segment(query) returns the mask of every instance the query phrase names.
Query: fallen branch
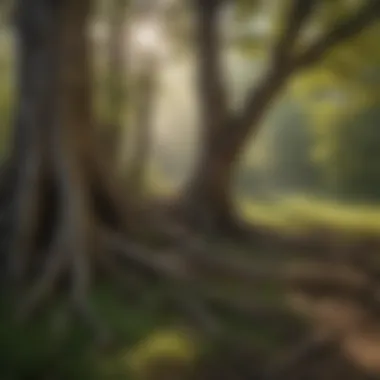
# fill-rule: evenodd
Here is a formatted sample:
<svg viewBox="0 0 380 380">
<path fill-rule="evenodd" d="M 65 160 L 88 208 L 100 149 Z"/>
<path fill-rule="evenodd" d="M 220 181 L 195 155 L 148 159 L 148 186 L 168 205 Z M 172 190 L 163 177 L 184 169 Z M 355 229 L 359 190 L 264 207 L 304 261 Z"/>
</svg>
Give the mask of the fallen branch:
<svg viewBox="0 0 380 380">
<path fill-rule="evenodd" d="M 116 285 L 118 289 L 129 295 L 136 295 L 141 293 L 146 286 L 146 282 L 139 276 L 135 275 L 122 266 L 120 266 L 118 261 L 111 255 L 109 255 L 107 251 L 103 252 L 99 252 L 97 256 L 97 260 L 100 268 L 101 276 L 112 281 Z"/>
<path fill-rule="evenodd" d="M 212 294 L 209 292 L 202 295 L 203 299 L 212 306 L 218 309 L 234 313 L 248 319 L 252 324 L 271 323 L 271 322 L 276 323 L 287 321 L 295 321 L 300 318 L 292 308 L 279 302 L 275 304 L 269 304 L 257 299 L 250 297 L 245 300 L 234 298 L 233 299 L 218 295 Z"/>
<path fill-rule="evenodd" d="M 99 232 L 104 245 L 109 252 L 132 263 L 152 275 L 168 279 L 185 279 L 190 276 L 183 260 L 179 259 L 179 256 L 175 253 L 165 260 L 165 255 L 154 251 L 140 244 L 129 241 L 121 235 L 106 229 Z"/>
<path fill-rule="evenodd" d="M 177 248 L 188 262 L 188 267 L 192 267 L 195 273 L 206 275 L 235 279 L 252 284 L 257 284 L 270 281 L 283 285 L 295 285 L 299 282 L 327 283 L 340 284 L 352 288 L 360 288 L 364 286 L 368 283 L 368 276 L 360 271 L 354 269 L 348 265 L 336 264 L 330 262 L 324 263 L 317 261 L 314 262 L 308 261 L 302 263 L 274 262 L 261 263 L 256 260 L 251 258 L 218 252 L 214 254 L 209 252 L 216 251 L 212 247 L 194 239 Z"/>
</svg>

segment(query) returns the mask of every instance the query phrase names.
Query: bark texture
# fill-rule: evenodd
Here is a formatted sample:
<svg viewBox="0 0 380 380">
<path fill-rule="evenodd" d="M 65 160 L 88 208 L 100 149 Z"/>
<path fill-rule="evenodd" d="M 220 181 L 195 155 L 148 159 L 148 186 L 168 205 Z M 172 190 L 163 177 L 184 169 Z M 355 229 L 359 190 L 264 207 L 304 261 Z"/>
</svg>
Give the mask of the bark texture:
<svg viewBox="0 0 380 380">
<path fill-rule="evenodd" d="M 89 63 L 88 22 L 91 6 L 91 0 L 35 0 L 32 7 L 27 0 L 19 0 L 17 6 L 18 51 L 19 64 L 18 68 L 19 84 L 17 118 L 15 126 L 13 163 L 16 169 L 13 191 L 13 217 L 11 242 L 8 254 L 8 277 L 16 294 L 18 315 L 27 319 L 65 283 L 69 291 L 72 303 L 79 315 L 104 337 L 104 333 L 88 302 L 88 297 L 92 283 L 99 274 L 109 274 L 105 269 L 103 254 L 113 249 L 113 234 L 128 231 L 127 208 L 119 187 L 108 168 L 107 161 L 99 149 L 92 117 L 91 82 L 91 67 Z"/>
</svg>

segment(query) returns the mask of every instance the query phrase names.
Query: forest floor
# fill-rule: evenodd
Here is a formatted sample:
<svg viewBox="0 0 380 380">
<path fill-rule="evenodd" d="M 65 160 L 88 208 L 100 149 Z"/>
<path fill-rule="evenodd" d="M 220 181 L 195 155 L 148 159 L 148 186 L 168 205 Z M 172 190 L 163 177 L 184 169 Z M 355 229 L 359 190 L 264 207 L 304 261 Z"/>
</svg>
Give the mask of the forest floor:
<svg viewBox="0 0 380 380">
<path fill-rule="evenodd" d="M 350 260 L 352 255 L 358 253 L 366 257 L 369 251 L 361 249 L 368 238 L 376 238 L 376 229 L 380 219 L 376 219 L 376 210 L 340 208 L 305 201 L 282 204 L 245 203 L 244 213 L 253 224 L 264 232 L 262 241 L 235 242 L 221 237 L 201 238 L 211 262 L 228 262 L 232 258 L 237 267 L 225 272 L 201 260 L 201 273 L 195 288 L 194 283 L 179 283 L 173 279 L 167 279 L 147 285 L 142 293 L 131 288 L 129 293 L 117 292 L 108 284 L 100 284 L 93 290 L 92 303 L 102 319 L 110 325 L 118 338 L 119 345 L 108 353 L 88 350 L 89 331 L 77 324 L 67 333 L 68 317 L 66 304 L 57 298 L 47 315 L 42 315 L 36 323 L 20 329 L 9 317 L 6 309 L 6 301 L 2 303 L 0 330 L 0 379 L 21 380 L 34 374 L 40 379 L 50 379 L 52 373 L 62 376 L 54 379 L 138 379 L 133 376 L 127 377 L 131 347 L 136 347 L 158 331 L 182 331 L 184 326 L 194 328 L 197 333 L 216 334 L 221 331 L 235 342 L 224 353 L 227 357 L 217 357 L 213 365 L 209 358 L 196 371 L 196 379 L 252 379 L 252 366 L 259 367 L 274 357 L 274 362 L 269 362 L 269 372 L 264 379 L 341 380 L 358 380 L 376 378 L 380 372 L 380 318 L 362 302 L 368 282 L 361 266 Z M 171 253 L 165 252 L 159 261 L 188 269 L 186 262 L 178 264 Z M 237 355 L 238 370 L 231 369 L 232 354 Z M 178 313 L 178 298 L 185 300 L 182 304 L 185 309 Z M 295 246 L 305 235 L 308 244 Z M 203 352 L 208 345 L 203 340 L 198 349 Z M 237 354 L 235 349 L 244 345 L 246 352 Z M 355 242 L 360 242 L 357 250 L 350 250 Z M 328 348 L 323 346 L 323 342 L 330 342 Z M 297 237 L 287 241 L 288 236 Z"/>
</svg>

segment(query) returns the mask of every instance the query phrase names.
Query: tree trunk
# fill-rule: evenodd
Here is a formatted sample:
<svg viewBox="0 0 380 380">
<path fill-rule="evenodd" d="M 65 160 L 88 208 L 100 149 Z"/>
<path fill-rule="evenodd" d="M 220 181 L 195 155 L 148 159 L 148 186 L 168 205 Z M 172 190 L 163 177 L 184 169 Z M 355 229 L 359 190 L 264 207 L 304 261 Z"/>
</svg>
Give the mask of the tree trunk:
<svg viewBox="0 0 380 380">
<path fill-rule="evenodd" d="M 219 30 L 219 11 L 223 2 L 219 0 L 194 0 L 193 3 L 196 16 L 197 70 L 198 75 L 197 85 L 199 100 L 201 132 L 200 140 L 201 146 L 201 155 L 193 175 L 185 187 L 183 196 L 180 202 L 180 212 L 185 219 L 185 222 L 201 228 L 211 229 L 229 218 L 229 213 L 231 209 L 231 199 L 228 184 L 229 163 L 224 156 L 217 154 L 215 141 L 224 125 L 228 116 L 227 102 L 222 73 L 221 42 Z"/>
<path fill-rule="evenodd" d="M 200 229 L 207 231 L 214 231 L 226 228 L 233 218 L 232 212 L 234 209 L 232 201 L 230 182 L 230 176 L 233 170 L 233 162 L 228 159 L 225 155 L 211 149 L 204 152 L 190 182 L 186 188 L 181 211 L 183 212 L 187 223 L 194 227 L 200 227 Z"/>
<path fill-rule="evenodd" d="M 289 73 L 284 70 L 259 83 L 256 89 L 255 98 L 249 100 L 254 106 L 250 108 L 250 114 L 234 119 L 227 119 L 215 135 L 210 135 L 204 146 L 204 150 L 186 190 L 185 200 L 186 214 L 190 215 L 190 221 L 196 225 L 201 225 L 205 223 L 206 228 L 231 232 L 237 227 L 236 222 L 235 208 L 233 202 L 233 183 L 235 170 L 249 137 L 253 137 L 258 130 L 263 117 L 271 104 L 281 92 Z"/>
<path fill-rule="evenodd" d="M 198 65 L 198 88 L 200 100 L 201 118 L 201 155 L 194 172 L 185 188 L 182 203 L 182 212 L 187 220 L 191 224 L 206 230 L 233 230 L 236 226 L 236 218 L 234 214 L 232 187 L 236 165 L 244 148 L 247 138 L 254 134 L 260 124 L 261 120 L 272 100 L 279 93 L 291 71 L 285 67 L 274 66 L 257 86 L 255 90 L 244 105 L 241 113 L 233 114 L 228 108 L 222 71 L 221 40 L 219 29 L 219 18 L 223 0 L 194 0 L 198 23 L 197 27 Z"/>
<path fill-rule="evenodd" d="M 128 231 L 127 207 L 105 159 L 99 156 L 101 151 L 97 146 L 92 111 L 91 88 L 91 68 L 89 63 L 88 24 L 91 0 L 34 0 L 32 6 L 28 0 L 19 0 L 17 9 L 19 94 L 14 139 L 14 155 L 17 169 L 14 187 L 14 203 L 8 275 L 12 289 L 16 292 L 20 316 L 26 318 L 47 300 L 51 300 L 55 290 L 69 279 L 69 290 L 73 304 L 82 317 L 98 330 L 98 322 L 91 313 L 87 298 L 91 283 L 100 274 L 106 274 L 103 251 L 113 249 L 112 234 Z M 112 256 L 107 255 L 108 262 Z"/>
</svg>

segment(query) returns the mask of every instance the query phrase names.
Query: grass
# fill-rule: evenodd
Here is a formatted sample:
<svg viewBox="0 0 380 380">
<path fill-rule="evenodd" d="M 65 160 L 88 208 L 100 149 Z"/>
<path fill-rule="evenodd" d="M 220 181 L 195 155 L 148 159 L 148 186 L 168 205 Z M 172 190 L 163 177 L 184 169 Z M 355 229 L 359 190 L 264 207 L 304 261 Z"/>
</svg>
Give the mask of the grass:
<svg viewBox="0 0 380 380">
<path fill-rule="evenodd" d="M 0 379 L 16 380 L 32 376 L 43 379 L 52 373 L 59 375 L 58 379 L 81 379 L 85 380 L 128 379 L 128 365 L 126 353 L 139 342 L 159 329 L 164 329 L 177 323 L 173 316 L 168 314 L 162 306 L 162 293 L 155 288 L 148 292 L 136 302 L 129 301 L 122 297 L 107 285 L 101 285 L 93 291 L 92 304 L 104 323 L 111 328 L 119 343 L 110 353 L 98 352 L 93 349 L 92 332 L 79 321 L 69 319 L 65 329 L 65 303 L 58 300 L 34 321 L 25 325 L 20 325 L 16 323 L 9 313 L 9 303 L 5 300 L 0 301 Z"/>
<path fill-rule="evenodd" d="M 65 303 L 59 299 L 32 323 L 25 326 L 17 325 L 8 313 L 9 305 L 4 299 L 0 304 L 0 379 L 17 380 L 26 376 L 33 376 L 43 379 L 52 373 L 60 375 L 55 379 L 120 380 L 138 379 L 130 376 L 128 358 L 133 348 L 139 347 L 152 337 L 161 331 L 176 331 L 184 322 L 170 307 L 166 307 L 165 296 L 168 285 L 162 284 L 149 289 L 137 301 L 127 299 L 107 284 L 102 284 L 92 291 L 91 303 L 105 324 L 111 328 L 118 340 L 118 346 L 110 352 L 97 352 L 93 348 L 90 330 L 78 321 L 72 321 L 67 330 L 63 328 Z M 251 342 L 266 349 L 272 349 L 278 346 L 281 337 L 272 324 L 253 325 L 248 317 L 238 318 L 227 311 L 218 313 L 223 324 L 233 336 L 249 337 Z M 263 299 L 272 302 L 280 302 L 280 291 L 269 286 L 254 292 Z M 240 288 L 219 284 L 217 291 L 229 297 L 245 291 Z M 201 355 L 204 350 L 204 343 L 211 344 L 211 342 L 202 342 L 199 351 Z M 142 358 L 149 354 L 142 352 Z"/>
<path fill-rule="evenodd" d="M 267 203 L 261 203 L 251 199 L 245 199 L 240 202 L 240 209 L 244 217 L 249 220 L 260 225 L 271 228 L 275 228 L 285 232 L 292 232 L 299 233 L 307 231 L 320 230 L 328 230 L 335 231 L 340 234 L 344 234 L 355 236 L 375 237 L 380 235 L 380 205 L 358 205 L 346 204 L 315 198 L 298 196 Z"/>
<path fill-rule="evenodd" d="M 262 202 L 254 198 L 242 197 L 238 198 L 237 202 L 238 210 L 244 219 L 260 226 L 280 231 L 286 234 L 299 234 L 308 232 L 329 230 L 342 235 L 348 235 L 354 237 L 375 237 L 380 236 L 380 204 L 355 204 L 345 203 L 311 196 L 295 195 Z M 149 179 L 149 186 L 150 192 L 156 196 L 170 197 L 173 193 L 173 189 L 170 183 L 156 176 Z"/>
<path fill-rule="evenodd" d="M 177 334 L 186 344 L 186 339 L 194 340 L 194 348 L 200 356 L 205 353 L 210 342 L 202 342 L 194 335 L 181 335 L 185 330 L 178 330 L 182 320 L 165 310 L 163 295 L 164 289 L 155 288 L 148 292 L 137 303 L 129 302 L 119 297 L 116 292 L 107 285 L 102 285 L 93 292 L 92 303 L 105 323 L 111 327 L 119 342 L 118 347 L 110 352 L 100 352 L 93 349 L 90 331 L 78 321 L 71 324 L 61 335 L 57 329 L 57 317 L 62 318 L 65 304 L 58 300 L 34 322 L 24 326 L 16 324 L 7 311 L 7 303 L 2 300 L 0 312 L 0 378 L 10 380 L 33 377 L 43 379 L 53 377 L 58 380 L 70 379 L 95 380 L 137 380 L 137 376 L 131 376 L 131 365 L 135 364 L 137 354 L 140 365 L 144 366 L 144 361 L 155 360 L 149 356 L 164 356 L 163 360 L 175 360 L 174 356 L 180 353 L 177 349 L 163 346 Z M 250 337 L 251 341 L 264 347 L 275 347 L 278 339 L 276 332 L 265 326 L 254 326 L 247 320 L 243 320 L 227 313 L 221 315 L 224 324 L 235 335 Z M 155 340 L 155 350 L 152 354 L 152 348 L 147 342 Z M 162 340 L 162 350 L 160 345 L 157 336 Z"/>
</svg>

